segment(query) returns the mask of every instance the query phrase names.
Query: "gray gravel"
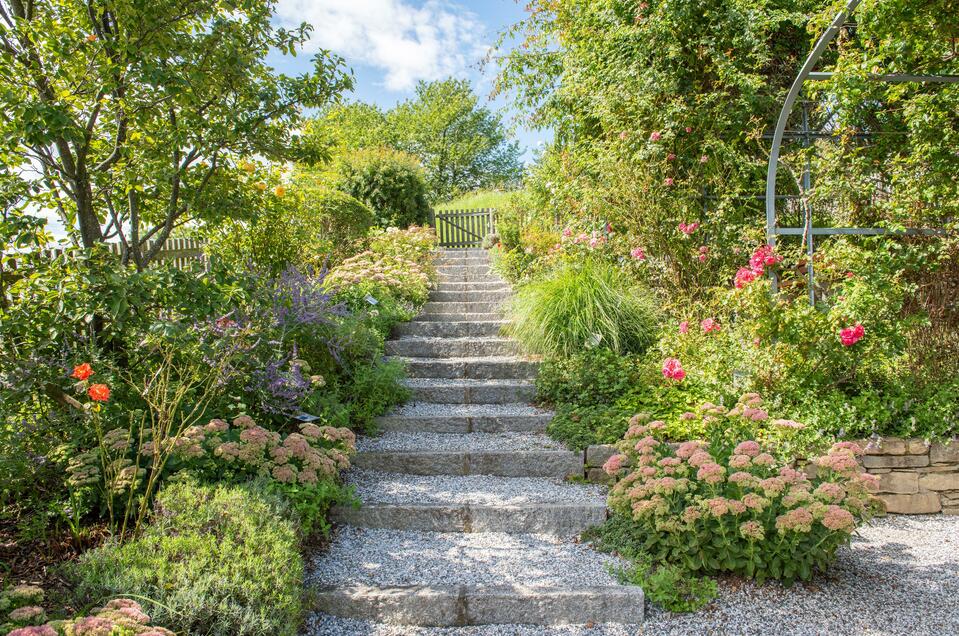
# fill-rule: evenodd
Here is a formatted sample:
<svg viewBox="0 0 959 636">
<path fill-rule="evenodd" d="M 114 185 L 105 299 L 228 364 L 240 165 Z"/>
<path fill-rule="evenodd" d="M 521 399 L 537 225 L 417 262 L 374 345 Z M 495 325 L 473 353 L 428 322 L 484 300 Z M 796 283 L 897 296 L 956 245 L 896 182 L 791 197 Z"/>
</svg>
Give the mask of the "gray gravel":
<svg viewBox="0 0 959 636">
<path fill-rule="evenodd" d="M 605 625 L 548 628 L 508 625 L 461 628 L 422 628 L 386 625 L 342 619 L 316 614 L 309 618 L 306 635 L 395 636 L 577 636 L 692 635 L 767 636 L 948 636 L 959 634 L 959 517 L 937 516 L 913 517 L 888 517 L 862 529 L 850 548 L 841 550 L 831 573 L 809 583 L 786 588 L 774 583 L 760 586 L 751 583 L 721 581 L 719 598 L 700 612 L 686 615 L 671 614 L 650 606 L 646 623 L 641 626 Z"/>
<path fill-rule="evenodd" d="M 389 432 L 377 437 L 361 437 L 357 443 L 357 451 L 518 451 L 541 450 L 567 450 L 563 444 L 544 435 L 525 433 L 506 432 L 502 433 L 470 433 L 466 434 L 418 432 L 414 433 L 398 432 Z"/>
<path fill-rule="evenodd" d="M 514 379 L 482 379 L 460 378 L 455 379 L 435 378 L 407 378 L 402 381 L 404 385 L 414 388 L 417 387 L 439 387 L 444 386 L 461 387 L 512 386 L 516 385 L 529 386 L 533 386 L 534 382 L 530 380 Z"/>
<path fill-rule="evenodd" d="M 485 405 L 435 404 L 420 402 L 397 407 L 390 412 L 389 416 L 422 417 L 449 416 L 454 417 L 481 417 L 541 415 L 552 414 L 550 411 L 523 404 L 493 404 Z"/>
<path fill-rule="evenodd" d="M 530 587 L 573 587 L 616 584 L 615 579 L 607 572 L 606 563 L 620 563 L 617 559 L 594 551 L 588 546 L 545 535 L 490 533 L 445 533 L 368 529 L 342 526 L 328 549 L 313 561 L 310 583 L 321 585 L 361 584 L 379 586 L 406 585 L 520 585 Z"/>
<path fill-rule="evenodd" d="M 602 486 L 573 484 L 541 478 L 512 478 L 481 475 L 471 476 L 421 476 L 356 469 L 351 469 L 347 474 L 347 484 L 353 485 L 359 498 L 365 503 L 420 503 L 490 505 L 518 505 L 528 503 L 552 503 L 585 504 L 605 501 L 605 490 Z"/>
</svg>

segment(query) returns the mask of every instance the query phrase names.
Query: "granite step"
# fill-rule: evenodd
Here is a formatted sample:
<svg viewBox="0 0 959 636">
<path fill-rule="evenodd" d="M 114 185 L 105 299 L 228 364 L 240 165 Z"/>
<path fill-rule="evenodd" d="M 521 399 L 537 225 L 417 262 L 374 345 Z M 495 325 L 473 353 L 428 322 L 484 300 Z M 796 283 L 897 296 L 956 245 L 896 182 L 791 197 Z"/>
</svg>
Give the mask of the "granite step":
<svg viewBox="0 0 959 636">
<path fill-rule="evenodd" d="M 429 296 L 429 300 L 435 302 L 451 302 L 458 303 L 481 302 L 501 303 L 510 298 L 512 292 L 507 288 L 493 291 L 480 290 L 460 291 L 432 291 Z"/>
<path fill-rule="evenodd" d="M 417 432 L 460 433 L 483 432 L 491 433 L 508 432 L 528 432 L 543 433 L 552 417 L 553 413 L 523 404 L 479 405 L 445 405 L 441 407 L 433 404 L 420 403 L 404 405 L 393 410 L 390 414 L 377 418 L 375 422 L 379 430 L 385 432 Z"/>
<path fill-rule="evenodd" d="M 416 321 L 431 322 L 478 322 L 503 321 L 503 314 L 500 312 L 485 312 L 483 313 L 442 314 L 421 314 L 416 317 Z"/>
<path fill-rule="evenodd" d="M 413 378 L 433 378 L 456 379 L 462 378 L 479 379 L 534 379 L 540 362 L 515 356 L 462 358 L 453 359 L 392 356 L 405 364 L 407 376 Z"/>
<path fill-rule="evenodd" d="M 410 378 L 403 383 L 412 390 L 411 403 L 417 403 L 474 405 L 495 404 L 513 404 L 533 400 L 536 392 L 535 386 L 531 381 L 517 380 L 489 380 Z"/>
<path fill-rule="evenodd" d="M 476 321 L 424 321 L 416 320 L 398 325 L 393 330 L 393 337 L 398 338 L 408 337 L 427 338 L 481 338 L 498 336 L 508 321 L 500 320 Z"/>
<path fill-rule="evenodd" d="M 450 315 L 484 313 L 494 313 L 498 312 L 502 309 L 503 301 L 461 301 L 457 302 L 429 301 L 423 307 L 422 314 L 439 314 Z"/>
<path fill-rule="evenodd" d="M 452 358 L 506 356 L 519 354 L 519 346 L 512 340 L 495 336 L 493 337 L 434 338 L 414 337 L 407 337 L 386 341 L 385 346 L 386 355 L 402 356 L 412 358 Z"/>
</svg>

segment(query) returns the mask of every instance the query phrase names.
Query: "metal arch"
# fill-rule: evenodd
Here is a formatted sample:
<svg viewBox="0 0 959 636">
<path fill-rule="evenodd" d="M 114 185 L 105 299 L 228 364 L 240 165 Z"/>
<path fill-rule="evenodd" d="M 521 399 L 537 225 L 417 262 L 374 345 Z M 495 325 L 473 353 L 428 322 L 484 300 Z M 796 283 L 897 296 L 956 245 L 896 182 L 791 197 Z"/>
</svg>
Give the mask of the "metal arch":
<svg viewBox="0 0 959 636">
<path fill-rule="evenodd" d="M 844 8 L 839 11 L 827 29 L 820 37 L 805 61 L 787 94 L 774 131 L 767 173 L 765 200 L 766 204 L 766 241 L 768 246 L 775 247 L 777 234 L 803 236 L 807 243 L 808 288 L 810 304 L 815 304 L 813 257 L 814 249 L 814 236 L 825 236 L 842 234 L 853 235 L 933 235 L 942 233 L 942 229 L 920 229 L 890 230 L 883 228 L 814 228 L 811 209 L 806 204 L 805 223 L 803 228 L 778 228 L 776 207 L 776 184 L 778 167 L 782 143 L 790 114 L 806 80 L 819 81 L 832 79 L 833 72 L 813 72 L 815 67 L 852 12 L 857 8 L 862 0 L 848 0 Z M 938 75 L 884 74 L 870 73 L 869 79 L 892 83 L 916 82 L 921 83 L 959 83 L 959 75 Z M 778 287 L 777 277 L 772 273 L 772 287 L 774 294 Z M 804 125 L 804 138 L 807 144 L 810 138 L 808 127 Z M 804 176 L 805 188 L 809 187 L 807 166 Z M 806 115 L 804 108 L 804 123 Z"/>
<path fill-rule="evenodd" d="M 774 248 L 776 240 L 776 202 L 775 198 L 776 182 L 780 152 L 784 134 L 789 116 L 805 82 L 831 42 L 836 36 L 851 13 L 860 4 L 861 0 L 848 0 L 845 8 L 838 13 L 826 31 L 822 34 L 801 68 L 787 95 L 775 128 L 767 173 L 766 192 L 766 243 Z"/>
</svg>

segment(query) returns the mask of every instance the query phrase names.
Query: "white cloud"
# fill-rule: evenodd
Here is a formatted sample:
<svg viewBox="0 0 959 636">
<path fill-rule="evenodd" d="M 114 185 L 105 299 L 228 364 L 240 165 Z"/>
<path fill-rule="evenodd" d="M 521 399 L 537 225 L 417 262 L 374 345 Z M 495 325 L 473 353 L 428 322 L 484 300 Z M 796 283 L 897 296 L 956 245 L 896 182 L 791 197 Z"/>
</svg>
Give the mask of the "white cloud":
<svg viewBox="0 0 959 636">
<path fill-rule="evenodd" d="M 277 8 L 277 17 L 284 26 L 292 26 L 304 21 L 314 26 L 308 49 L 326 48 L 344 56 L 349 64 L 362 63 L 384 70 L 386 89 L 397 91 L 409 90 L 418 80 L 435 80 L 451 75 L 462 75 L 466 69 L 484 55 L 486 48 L 483 42 L 484 26 L 476 15 L 462 7 L 442 0 L 428 0 L 420 5 L 408 0 L 279 0 Z"/>
</svg>

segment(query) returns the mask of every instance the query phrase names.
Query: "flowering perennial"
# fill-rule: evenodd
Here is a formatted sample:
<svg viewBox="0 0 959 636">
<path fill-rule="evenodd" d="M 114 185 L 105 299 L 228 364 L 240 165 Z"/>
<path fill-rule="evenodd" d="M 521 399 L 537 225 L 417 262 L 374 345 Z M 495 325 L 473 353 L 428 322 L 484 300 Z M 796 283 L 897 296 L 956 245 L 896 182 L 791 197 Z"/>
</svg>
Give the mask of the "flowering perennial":
<svg viewBox="0 0 959 636">
<path fill-rule="evenodd" d="M 865 328 L 859 323 L 857 323 L 853 326 L 844 328 L 840 330 L 840 338 L 842 345 L 847 347 L 855 345 L 858 342 L 865 336 Z"/>
<path fill-rule="evenodd" d="M 727 572 L 756 579 L 806 580 L 832 563 L 837 549 L 847 543 L 857 524 L 871 515 L 881 505 L 871 493 L 878 486 L 874 477 L 860 472 L 856 456 L 863 451 L 853 443 L 837 443 L 825 456 L 812 460 L 818 470 L 810 474 L 775 459 L 771 448 L 751 439 L 731 443 L 725 435 L 731 421 L 733 428 L 764 415 L 757 395 L 747 393 L 731 411 L 707 403 L 700 409 L 711 442 L 687 441 L 674 448 L 662 440 L 662 427 L 644 423 L 645 417 L 634 418 L 622 441 L 617 444 L 619 452 L 606 462 L 604 470 L 618 480 L 609 494 L 611 510 L 633 521 L 636 535 L 654 559 L 678 562 L 694 572 L 714 573 Z"/>
<path fill-rule="evenodd" d="M 662 371 L 664 378 L 681 381 L 685 378 L 686 373 L 678 359 L 674 358 L 667 358 L 663 361 Z"/>
</svg>

